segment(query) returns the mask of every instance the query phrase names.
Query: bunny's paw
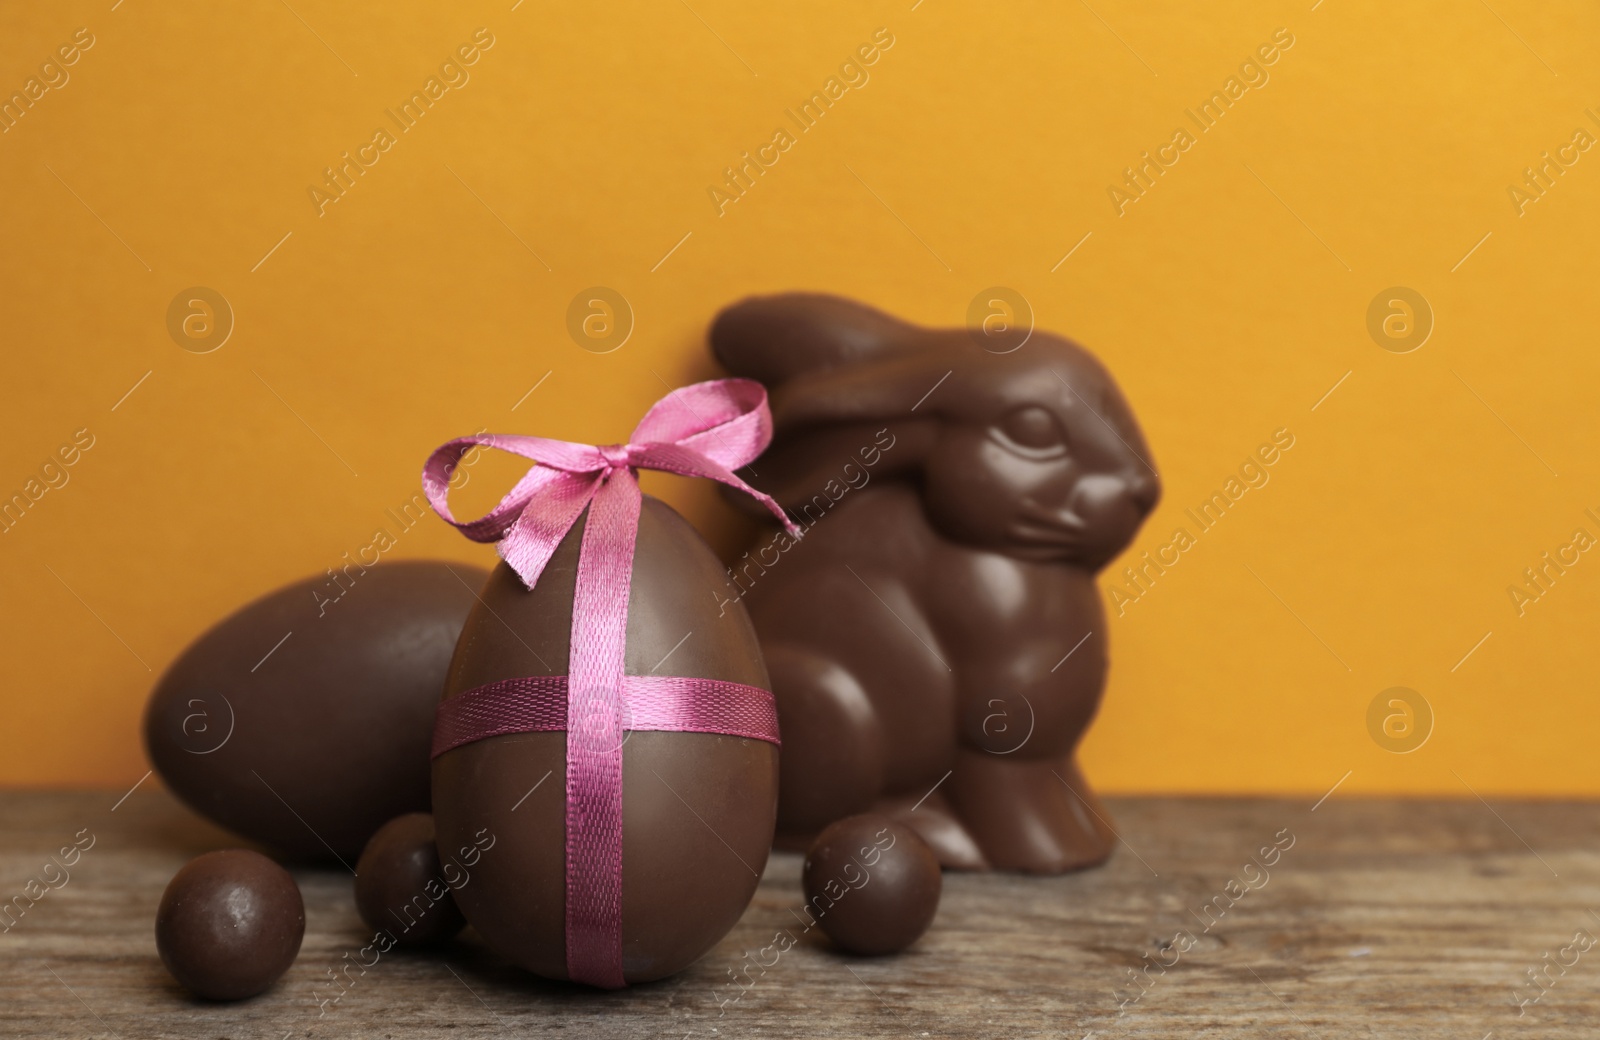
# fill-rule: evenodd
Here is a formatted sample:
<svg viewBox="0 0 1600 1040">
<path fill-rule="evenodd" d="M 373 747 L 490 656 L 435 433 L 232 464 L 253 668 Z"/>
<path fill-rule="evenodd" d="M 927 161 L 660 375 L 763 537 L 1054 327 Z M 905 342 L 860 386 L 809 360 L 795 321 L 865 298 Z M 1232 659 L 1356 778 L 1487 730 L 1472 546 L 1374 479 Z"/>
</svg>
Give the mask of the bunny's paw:
<svg viewBox="0 0 1600 1040">
<path fill-rule="evenodd" d="M 886 797 L 873 806 L 873 810 L 914 828 L 934 851 L 944 869 L 966 871 L 983 871 L 991 869 L 977 843 L 940 793 L 936 790 L 921 799 L 910 795 Z"/>
<path fill-rule="evenodd" d="M 1055 874 L 1096 866 L 1108 859 L 1116 839 L 1107 812 L 1072 761 L 1018 760 L 962 749 L 944 789 L 952 811 L 972 837 L 991 869 L 1029 873 Z"/>
</svg>

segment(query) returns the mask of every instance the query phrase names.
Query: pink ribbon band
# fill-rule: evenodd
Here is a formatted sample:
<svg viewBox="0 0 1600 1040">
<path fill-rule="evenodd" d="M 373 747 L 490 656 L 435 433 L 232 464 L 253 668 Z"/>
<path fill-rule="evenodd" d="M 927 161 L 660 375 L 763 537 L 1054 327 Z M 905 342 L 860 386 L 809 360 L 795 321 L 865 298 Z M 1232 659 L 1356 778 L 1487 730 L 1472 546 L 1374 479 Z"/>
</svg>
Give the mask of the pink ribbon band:
<svg viewBox="0 0 1600 1040">
<path fill-rule="evenodd" d="M 624 674 L 627 607 L 642 498 L 635 471 L 644 468 L 716 480 L 758 499 L 797 538 L 801 533 L 774 500 L 746 484 L 732 471 L 753 461 L 771 441 L 772 423 L 764 387 L 751 380 L 726 378 L 677 389 L 650 408 L 626 444 L 601 447 L 529 436 L 481 435 L 459 438 L 439 447 L 423 466 L 423 488 L 435 512 L 475 542 L 497 542 L 497 552 L 531 590 L 567 532 L 588 509 L 579 552 L 570 637 L 566 716 L 580 723 L 566 728 L 566 940 L 568 976 L 605 989 L 624 986 L 621 923 L 622 855 L 622 746 L 627 725 L 629 679 Z M 447 506 L 449 479 L 465 454 L 480 445 L 522 455 L 536 462 L 491 512 L 474 521 L 457 521 Z"/>
<path fill-rule="evenodd" d="M 624 731 L 661 731 L 721 734 L 780 744 L 775 703 L 772 693 L 746 684 L 692 677 L 625 676 L 623 686 Z M 471 689 L 438 705 L 431 754 L 435 758 L 454 748 L 491 737 L 516 733 L 565 731 L 569 725 L 568 676 L 540 676 L 504 680 Z"/>
</svg>

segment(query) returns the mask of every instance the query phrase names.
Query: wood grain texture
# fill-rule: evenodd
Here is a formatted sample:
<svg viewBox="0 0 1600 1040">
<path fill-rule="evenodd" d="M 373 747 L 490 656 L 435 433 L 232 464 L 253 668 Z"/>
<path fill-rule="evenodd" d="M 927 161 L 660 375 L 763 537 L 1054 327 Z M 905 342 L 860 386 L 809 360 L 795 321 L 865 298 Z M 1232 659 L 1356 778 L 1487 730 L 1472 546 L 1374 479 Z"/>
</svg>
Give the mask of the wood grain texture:
<svg viewBox="0 0 1600 1040">
<path fill-rule="evenodd" d="M 224 1006 L 193 1001 L 165 974 L 153 945 L 153 915 L 166 881 L 191 855 L 238 843 L 158 793 L 136 792 L 112 812 L 118 793 L 0 792 L 0 897 L 11 901 L 34 878 L 57 882 L 0 937 L 0 1034 L 21 1037 L 442 1037 L 534 1035 L 601 1037 L 1096 1037 L 1593 1037 L 1600 1004 L 1600 948 L 1578 953 L 1574 933 L 1600 934 L 1600 813 L 1593 804 L 1328 800 L 1313 812 L 1309 800 L 1111 799 L 1122 844 L 1106 868 L 1057 878 L 948 875 L 940 914 L 928 936 L 904 955 L 874 959 L 841 957 L 801 924 L 798 856 L 775 855 L 740 926 L 705 959 L 672 980 L 611 995 L 543 982 L 504 965 L 468 934 L 439 953 L 388 953 L 341 991 L 330 979 L 369 939 L 355 912 L 348 873 L 297 868 L 306 903 L 307 933 L 299 960 L 273 989 L 250 1001 Z M 80 833 L 94 840 L 63 882 L 43 865 Z M 1244 894 L 1206 930 L 1202 907 L 1226 891 L 1230 878 Z M 1539 994 L 1525 972 L 1557 961 L 1539 1001 L 1519 1010 L 1515 1000 Z M 1294 840 L 1266 869 L 1246 866 L 1261 848 Z M 759 952 L 785 930 L 800 940 L 780 955 Z"/>
</svg>

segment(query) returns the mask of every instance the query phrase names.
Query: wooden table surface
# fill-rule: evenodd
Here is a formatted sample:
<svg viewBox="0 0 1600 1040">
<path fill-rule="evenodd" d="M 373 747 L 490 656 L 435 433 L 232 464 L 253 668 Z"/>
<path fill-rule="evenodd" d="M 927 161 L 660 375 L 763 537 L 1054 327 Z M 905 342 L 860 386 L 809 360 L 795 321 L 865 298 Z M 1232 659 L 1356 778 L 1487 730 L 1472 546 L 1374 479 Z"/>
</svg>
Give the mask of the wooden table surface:
<svg viewBox="0 0 1600 1040">
<path fill-rule="evenodd" d="M 1310 800 L 1110 799 L 1124 843 L 1104 869 L 1056 878 L 948 875 L 940 914 L 925 939 L 903 955 L 868 960 L 841 956 L 800 925 L 799 857 L 776 854 L 741 925 L 704 959 L 672 980 L 611 995 L 537 980 L 501 963 L 468 933 L 441 953 L 386 953 L 342 992 L 330 979 L 369 939 L 355 912 L 348 873 L 297 869 L 308 925 L 299 959 L 276 987 L 246 1003 L 210 1004 L 192 1000 L 166 975 L 153 946 L 153 916 L 166 881 L 189 857 L 237 843 L 158 792 L 138 791 L 113 810 L 120 793 L 0 792 L 0 897 L 9 902 L 34 878 L 55 884 L 0 937 L 0 1034 L 23 1037 L 440 1037 L 550 1035 L 581 1037 L 1155 1037 L 1595 1037 L 1600 1031 L 1600 905 L 1600 806 L 1574 803 L 1381 801 L 1332 798 L 1313 810 Z M 62 846 L 93 839 L 66 879 L 44 865 Z M 800 939 L 764 970 L 754 962 L 782 930 Z"/>
</svg>

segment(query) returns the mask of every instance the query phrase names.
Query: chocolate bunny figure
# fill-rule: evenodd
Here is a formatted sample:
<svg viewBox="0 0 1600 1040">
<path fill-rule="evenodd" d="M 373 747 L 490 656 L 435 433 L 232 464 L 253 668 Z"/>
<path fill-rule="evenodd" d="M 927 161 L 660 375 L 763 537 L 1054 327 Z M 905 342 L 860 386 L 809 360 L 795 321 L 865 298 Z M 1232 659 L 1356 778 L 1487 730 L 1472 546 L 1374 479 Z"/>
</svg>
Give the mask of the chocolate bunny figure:
<svg viewBox="0 0 1600 1040">
<path fill-rule="evenodd" d="M 996 354 L 967 329 L 929 330 L 835 296 L 793 294 L 747 300 L 720 313 L 710 334 L 714 354 L 730 372 L 765 382 L 772 395 L 775 441 L 746 475 L 807 528 L 801 541 L 768 530 L 732 568 L 726 598 L 744 597 L 762 645 L 781 716 L 779 843 L 795 846 L 836 818 L 873 809 L 917 827 L 948 868 L 1053 873 L 1097 865 L 1109 855 L 1114 837 L 1105 811 L 1076 768 L 1075 748 L 1097 710 L 1107 671 L 1105 618 L 1094 576 L 1129 543 L 1159 498 L 1159 480 L 1132 412 L 1101 363 L 1074 342 L 1035 331 L 1020 348 Z"/>
</svg>

